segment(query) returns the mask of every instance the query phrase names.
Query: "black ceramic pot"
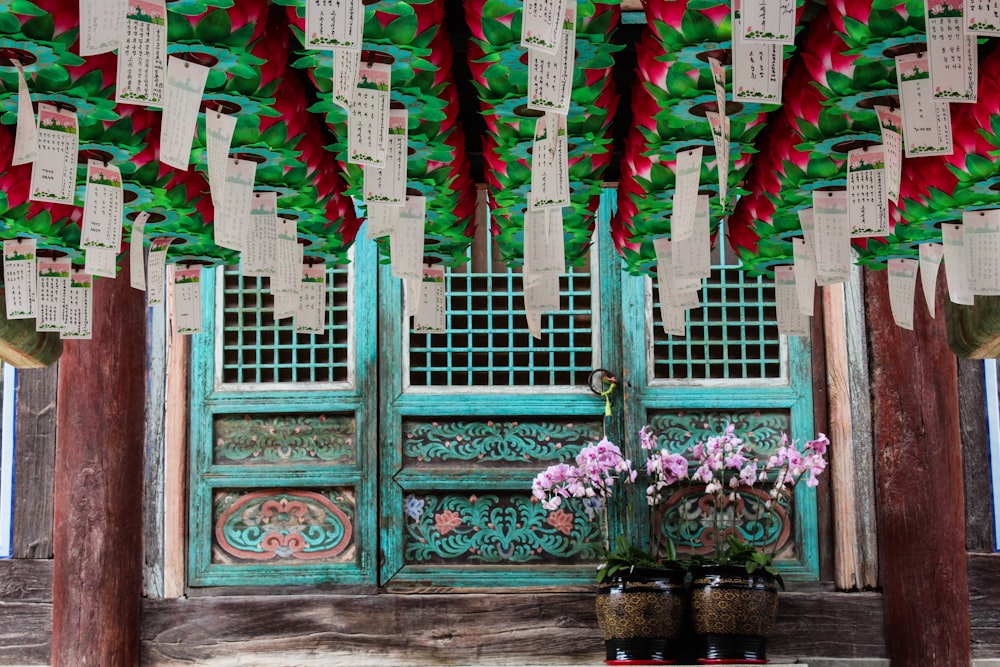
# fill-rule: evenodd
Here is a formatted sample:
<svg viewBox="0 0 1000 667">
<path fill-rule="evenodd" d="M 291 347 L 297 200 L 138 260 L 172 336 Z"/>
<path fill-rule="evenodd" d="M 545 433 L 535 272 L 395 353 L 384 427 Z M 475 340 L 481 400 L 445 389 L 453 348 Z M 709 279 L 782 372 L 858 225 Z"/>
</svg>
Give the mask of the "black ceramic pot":
<svg viewBox="0 0 1000 667">
<path fill-rule="evenodd" d="M 678 652 L 678 641 L 685 619 L 686 597 L 684 587 L 685 572 L 678 568 L 635 568 L 629 572 L 620 572 L 599 584 L 596 600 L 597 617 L 606 648 L 606 663 L 610 665 L 636 665 L 675 664 Z"/>
<path fill-rule="evenodd" d="M 778 583 L 774 576 L 760 570 L 749 575 L 743 565 L 705 565 L 693 567 L 689 593 L 691 613 L 700 664 L 762 664 L 767 662 L 766 654 L 767 640 L 773 630 L 778 604 Z"/>
</svg>

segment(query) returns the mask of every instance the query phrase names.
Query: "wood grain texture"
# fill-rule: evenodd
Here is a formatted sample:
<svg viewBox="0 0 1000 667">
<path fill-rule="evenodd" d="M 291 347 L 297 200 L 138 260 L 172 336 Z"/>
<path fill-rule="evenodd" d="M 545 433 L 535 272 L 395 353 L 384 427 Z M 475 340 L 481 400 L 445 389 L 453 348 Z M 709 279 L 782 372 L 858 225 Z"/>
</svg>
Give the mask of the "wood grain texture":
<svg viewBox="0 0 1000 667">
<path fill-rule="evenodd" d="M 848 378 L 848 359 L 843 284 L 823 286 L 822 291 L 829 419 L 830 463 L 833 491 L 835 550 L 835 582 L 838 588 L 848 590 L 862 588 L 860 560 L 857 548 L 857 530 L 854 518 L 857 514 L 855 499 L 854 445 L 852 433 L 850 384 Z"/>
<path fill-rule="evenodd" d="M 183 596 L 185 588 L 187 504 L 186 488 L 187 472 L 187 444 L 189 420 L 188 403 L 188 368 L 190 352 L 190 336 L 169 334 L 167 352 L 166 420 L 164 438 L 164 480 L 163 594 L 166 598 Z"/>
<path fill-rule="evenodd" d="M 51 651 L 51 633 L 52 607 L 51 603 L 31 602 L 4 602 L 0 607 L 0 665 L 48 665 Z"/>
<path fill-rule="evenodd" d="M 1000 555 L 969 554 L 968 560 L 970 611 L 970 638 L 973 658 L 995 658 L 1000 656 Z"/>
<path fill-rule="evenodd" d="M 966 547 L 969 552 L 992 553 L 994 545 L 994 515 L 992 498 L 989 437 L 986 412 L 984 408 L 984 377 L 985 371 L 982 360 L 958 359 L 959 410 L 962 444 L 964 482 L 965 486 Z"/>
<path fill-rule="evenodd" d="M 829 417 L 827 387 L 827 376 L 825 354 L 821 351 L 825 350 L 825 319 L 821 298 L 815 298 L 814 313 L 811 319 L 811 352 L 814 431 L 827 433 L 829 429 Z M 817 530 L 820 564 L 819 578 L 823 581 L 833 581 L 835 559 L 834 555 L 835 541 L 833 526 L 832 493 L 831 474 L 820 476 L 820 482 L 817 488 Z"/>
<path fill-rule="evenodd" d="M 0 292 L 0 360 L 20 369 L 48 367 L 57 361 L 62 352 L 62 341 L 57 332 L 37 332 L 34 318 L 22 319 L 6 319 L 6 297 Z"/>
<path fill-rule="evenodd" d="M 944 313 L 947 326 L 947 339 L 950 347 L 959 357 L 983 359 L 1000 357 L 1000 296 L 989 296 L 977 295 L 973 306 L 952 303 L 949 298 L 945 300 L 945 309 L 935 311 Z"/>
<path fill-rule="evenodd" d="M 593 594 L 540 594 L 486 593 L 445 595 L 308 596 L 209 597 L 173 600 L 146 600 L 143 607 L 142 665 L 212 665 L 252 654 L 259 664 L 321 664 L 330 666 L 367 664 L 390 665 L 470 664 L 487 665 L 550 665 L 599 664 L 604 651 L 596 623 Z M 874 593 L 836 593 L 828 589 L 815 592 L 783 592 L 779 597 L 779 620 L 769 653 L 775 662 L 806 654 L 835 657 L 883 657 L 881 595 Z M 838 632 L 815 632 L 816 627 L 838 627 Z"/>
<path fill-rule="evenodd" d="M 12 559 L 8 560 L 0 560 L 0 605 L 12 602 L 51 602 L 52 580 L 52 560 L 30 559 Z"/>
<path fill-rule="evenodd" d="M 12 554 L 14 558 L 35 559 L 49 559 L 53 555 L 52 539 L 54 506 L 53 481 L 56 435 L 58 363 L 46 368 L 19 370 L 17 374 L 15 472 Z"/>
<path fill-rule="evenodd" d="M 848 361 L 848 380 L 851 398 L 850 403 L 855 476 L 854 496 L 857 512 L 855 516 L 861 587 L 867 590 L 877 586 L 879 581 L 878 546 L 874 468 L 874 452 L 868 347 L 869 334 L 865 316 L 864 280 L 862 268 L 854 266 L 849 280 L 845 285 L 844 317 L 846 329 Z"/>
<path fill-rule="evenodd" d="M 146 349 L 146 320 L 145 293 L 131 288 L 127 280 L 97 279 L 93 288 L 93 340 L 66 342 L 60 363 L 55 481 L 52 658 L 54 667 L 79 667 L 83 665 L 107 665 L 126 666 L 138 664 L 138 632 L 142 577 L 142 511 Z"/>
<path fill-rule="evenodd" d="M 164 504 L 166 477 L 165 469 L 166 389 L 168 378 L 166 374 L 167 320 L 166 311 L 171 301 L 172 281 L 172 269 L 168 267 L 167 308 L 154 308 L 149 310 L 147 324 L 147 349 L 149 357 L 146 388 L 145 453 L 143 491 L 143 595 L 149 597 L 164 597 L 164 544 L 167 527 Z"/>
<path fill-rule="evenodd" d="M 872 387 L 876 451 L 877 511 L 880 541 L 880 577 L 884 593 L 887 654 L 894 664 L 945 667 L 968 667 L 971 658 L 969 643 L 969 594 L 965 551 L 964 506 L 956 360 L 947 345 L 943 322 L 931 319 L 925 308 L 915 307 L 913 332 L 896 327 L 891 313 L 886 272 L 866 271 L 866 288 L 872 357 Z M 938 303 L 944 299 L 943 287 L 939 284 Z"/>
</svg>

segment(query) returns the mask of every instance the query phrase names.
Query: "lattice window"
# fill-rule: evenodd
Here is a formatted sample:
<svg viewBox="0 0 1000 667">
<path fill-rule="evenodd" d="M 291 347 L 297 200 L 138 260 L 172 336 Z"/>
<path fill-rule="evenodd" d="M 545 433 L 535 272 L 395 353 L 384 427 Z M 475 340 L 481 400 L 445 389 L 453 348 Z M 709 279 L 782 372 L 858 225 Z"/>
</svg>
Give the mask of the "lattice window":
<svg viewBox="0 0 1000 667">
<path fill-rule="evenodd" d="M 319 383 L 349 382 L 350 378 L 350 332 L 351 325 L 350 266 L 329 268 L 327 276 L 326 330 L 321 334 L 302 334 L 295 331 L 292 318 L 274 321 L 273 297 L 269 291 L 266 279 L 258 277 L 241 277 L 238 267 L 227 267 L 223 273 L 222 324 L 222 383 L 227 384 Z"/>
<path fill-rule="evenodd" d="M 453 269 L 446 274 L 447 314 L 447 334 L 409 333 L 409 379 L 411 386 L 492 387 L 523 386 L 582 386 L 592 370 L 599 339 L 594 328 L 597 317 L 597 299 L 592 293 L 593 279 L 589 268 L 575 268 L 560 278 L 561 311 L 542 314 L 542 337 L 536 340 L 529 331 L 525 317 L 521 275 L 517 270 L 504 267 L 478 271 Z"/>
<path fill-rule="evenodd" d="M 782 346 L 777 326 L 774 288 L 770 282 L 760 277 L 751 277 L 739 268 L 739 261 L 727 252 L 723 257 L 717 248 L 714 252 L 712 276 L 704 281 L 701 290 L 701 307 L 686 312 L 687 337 L 666 335 L 656 319 L 653 329 L 653 380 L 743 380 L 776 379 L 783 377 Z M 654 290 L 653 313 L 659 313 L 659 303 Z"/>
</svg>

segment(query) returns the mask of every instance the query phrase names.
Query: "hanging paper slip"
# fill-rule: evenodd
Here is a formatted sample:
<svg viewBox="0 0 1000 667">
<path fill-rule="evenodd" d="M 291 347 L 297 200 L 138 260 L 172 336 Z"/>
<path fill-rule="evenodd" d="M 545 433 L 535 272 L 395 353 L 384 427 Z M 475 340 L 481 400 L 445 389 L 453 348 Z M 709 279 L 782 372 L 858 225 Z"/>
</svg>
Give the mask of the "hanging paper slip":
<svg viewBox="0 0 1000 667">
<path fill-rule="evenodd" d="M 795 268 L 795 276 L 799 307 L 804 315 L 810 316 L 814 314 L 816 275 L 816 268 L 811 249 L 804 238 L 792 238 L 793 250 L 793 264 Z"/>
<path fill-rule="evenodd" d="M 58 331 L 65 327 L 65 305 L 70 276 L 71 263 L 67 258 L 45 257 L 39 257 L 38 262 L 36 331 Z"/>
<path fill-rule="evenodd" d="M 84 250 L 84 271 L 93 276 L 99 276 L 113 278 L 117 278 L 117 250 L 96 247 L 92 247 Z"/>
<path fill-rule="evenodd" d="M 12 59 L 11 61 L 17 69 L 18 75 L 18 97 L 15 141 L 11 165 L 27 164 L 34 161 L 38 153 L 38 129 L 29 90 L 21 63 Z"/>
<path fill-rule="evenodd" d="M 208 167 L 208 177 L 213 206 L 217 209 L 222 206 L 225 198 L 225 185 L 227 170 L 227 161 L 237 123 L 236 117 L 213 110 L 206 110 L 205 114 Z"/>
<path fill-rule="evenodd" d="M 932 94 L 928 59 L 926 54 L 907 54 L 895 57 L 898 89 L 900 95 L 905 157 L 918 157 L 932 155 L 952 155 L 952 142 L 950 108 L 948 103 L 934 100 Z"/>
<path fill-rule="evenodd" d="M 676 157 L 676 184 L 672 204 L 671 231 L 671 240 L 676 241 L 686 240 L 691 237 L 695 220 L 703 152 L 702 145 L 692 149 L 679 152 Z"/>
<path fill-rule="evenodd" d="M 672 242 L 667 237 L 659 237 L 654 240 L 654 248 L 657 260 L 656 269 L 657 288 L 661 322 L 666 334 L 686 336 L 686 319 L 685 310 L 678 305 L 673 291 Z"/>
<path fill-rule="evenodd" d="M 425 236 L 425 223 L 426 201 L 423 196 L 408 196 L 405 204 L 399 211 L 399 217 L 390 236 L 390 258 L 393 277 L 415 280 L 419 289 L 422 272 Z"/>
<path fill-rule="evenodd" d="M 939 266 L 945 250 L 941 244 L 933 243 L 924 243 L 919 245 L 919 257 L 920 265 L 919 270 L 923 292 L 930 316 L 935 318 L 936 290 L 937 277 L 939 270 Z"/>
<path fill-rule="evenodd" d="M 570 193 L 568 161 L 567 117 L 560 114 L 547 113 L 536 120 L 531 162 L 531 187 L 529 199 L 529 209 L 553 208 L 559 208 L 570 205 Z"/>
<path fill-rule="evenodd" d="M 976 35 L 965 33 L 964 0 L 948 0 L 935 4 L 924 2 L 926 38 L 929 57 L 930 79 L 934 98 L 938 100 L 973 103 L 977 100 L 978 56 Z"/>
<path fill-rule="evenodd" d="M 366 164 L 381 168 L 385 164 L 388 141 L 390 102 L 390 65 L 369 60 L 360 65 L 353 101 L 350 107 L 348 117 L 348 147 L 349 163 Z"/>
<path fill-rule="evenodd" d="M 528 49 L 528 91 L 527 108 L 568 115 L 572 88 L 576 47 L 576 0 L 566 0 L 565 17 L 562 27 L 561 44 L 559 51 L 553 55 L 533 49 Z"/>
<path fill-rule="evenodd" d="M 379 203 L 369 203 L 367 208 L 366 239 L 373 239 L 386 236 L 391 234 L 399 217 L 401 207 L 397 206 Z"/>
<path fill-rule="evenodd" d="M 144 246 L 144 227 L 149 217 L 149 212 L 142 211 L 137 213 L 132 223 L 129 251 L 130 267 L 130 287 L 144 291 L 146 288 Z"/>
<path fill-rule="evenodd" d="M 730 159 L 730 119 L 715 112 L 706 112 L 706 117 L 709 121 L 711 127 L 715 152 L 715 160 L 718 177 L 720 205 L 725 207 L 728 197 L 727 189 L 728 185 Z"/>
<path fill-rule="evenodd" d="M 884 152 L 880 144 L 856 149 L 848 151 L 848 172 L 847 176 L 849 208 L 849 218 L 851 225 L 850 237 L 861 237 L 884 236 L 889 233 L 888 207 L 884 184 Z"/>
<path fill-rule="evenodd" d="M 162 107 L 165 83 L 167 25 L 165 0 L 127 0 L 124 29 L 118 56 L 116 99 L 117 103 L 132 104 L 158 108 Z"/>
<path fill-rule="evenodd" d="M 968 246 L 968 273 L 970 289 L 974 295 L 994 296 L 1000 294 L 1000 210 L 985 210 L 967 211 L 963 213 L 964 241 Z"/>
<path fill-rule="evenodd" d="M 424 265 L 420 300 L 418 308 L 414 317 L 413 326 L 414 331 L 425 333 L 446 333 L 446 297 L 444 269 Z"/>
<path fill-rule="evenodd" d="M 552 312 L 557 312 L 561 309 L 559 275 L 554 273 L 535 274 L 532 285 L 523 285 L 526 311 L 541 313 Z"/>
<path fill-rule="evenodd" d="M 717 113 L 721 116 L 726 116 L 726 78 L 725 67 L 717 58 L 709 57 L 708 61 L 710 65 L 716 98 L 717 104 Z"/>
<path fill-rule="evenodd" d="M 521 46 L 531 50 L 535 50 L 550 54 L 556 54 L 561 44 L 562 30 L 565 14 L 566 0 L 523 0 L 522 19 Z"/>
<path fill-rule="evenodd" d="M 96 248 L 110 249 L 116 253 L 121 248 L 124 199 L 120 170 L 114 165 L 90 159 L 87 166 L 87 178 L 81 238 L 81 247 L 85 249 Z"/>
<path fill-rule="evenodd" d="M 359 50 L 361 46 L 362 34 L 365 12 L 362 0 L 305 0 L 305 47 L 313 49 L 348 49 Z"/>
<path fill-rule="evenodd" d="M 743 38 L 743 30 L 738 1 L 734 0 L 732 12 L 732 61 L 733 101 L 748 103 L 780 103 L 782 92 L 783 68 L 783 46 L 773 42 L 750 42 Z"/>
<path fill-rule="evenodd" d="M 190 334 L 202 332 L 202 301 L 201 278 L 202 269 L 200 265 L 188 265 L 179 263 L 174 266 L 173 276 L 172 303 L 172 311 L 173 333 L 178 334 Z"/>
<path fill-rule="evenodd" d="M 909 330 L 913 330 L 913 322 L 914 300 L 918 260 L 906 258 L 890 258 L 888 262 L 888 287 L 891 311 L 896 324 L 902 328 Z"/>
<path fill-rule="evenodd" d="M 78 154 L 78 126 L 76 113 L 46 104 L 39 104 L 38 154 L 33 165 L 30 188 L 32 200 L 73 205 L 75 192 L 75 183 Z"/>
<path fill-rule="evenodd" d="M 1000 2 L 996 0 L 966 0 L 964 7 L 964 17 L 966 33 L 972 33 L 980 35 L 1000 36 Z"/>
<path fill-rule="evenodd" d="M 36 317 L 36 302 L 37 298 L 36 279 L 37 272 L 36 261 L 36 238 L 17 238 L 3 241 L 4 268 L 4 292 L 7 319 L 23 319 Z"/>
<path fill-rule="evenodd" d="M 525 279 L 530 281 L 529 276 L 546 273 L 562 274 L 565 270 L 565 250 L 563 216 L 558 208 L 538 211 L 526 211 L 524 215 L 524 269 Z"/>
<path fill-rule="evenodd" d="M 786 265 L 779 265 L 774 267 L 774 276 L 777 324 L 779 333 L 786 336 L 809 336 L 809 317 L 801 311 L 797 289 L 797 284 L 794 266 Z"/>
<path fill-rule="evenodd" d="M 205 86 L 210 68 L 171 55 L 167 61 L 167 78 L 164 92 L 163 109 L 160 138 L 160 161 L 170 166 L 186 171 L 189 165 L 191 149 Z"/>
<path fill-rule="evenodd" d="M 277 215 L 276 272 L 271 276 L 270 287 L 271 293 L 297 294 L 301 283 L 302 247 L 298 241 L 297 224 L 294 219 L 285 218 Z"/>
<path fill-rule="evenodd" d="M 175 239 L 171 237 L 156 237 L 151 240 L 147 264 L 148 287 L 147 296 L 147 305 L 151 306 L 163 304 L 165 295 L 166 265 L 168 247 Z"/>
<path fill-rule="evenodd" d="M 358 50 L 338 50 L 333 53 L 332 101 L 346 111 L 349 111 L 354 98 L 354 94 L 357 84 L 360 61 L 360 49 Z"/>
<path fill-rule="evenodd" d="M 295 317 L 295 327 L 297 332 L 304 333 L 322 333 L 324 329 L 324 323 L 326 308 L 326 265 L 321 262 L 314 264 L 306 264 L 302 266 L 301 285 L 300 285 L 298 305 Z"/>
<path fill-rule="evenodd" d="M 277 320 L 294 317 L 298 310 L 298 304 L 301 287 L 301 268 L 304 257 L 304 250 L 302 245 L 296 242 L 292 245 L 283 248 L 279 241 L 278 272 L 271 277 L 270 288 L 274 301 L 274 319 Z M 290 285 L 286 281 L 290 278 L 289 273 L 295 273 Z M 282 257 L 282 252 L 289 256 L 289 261 Z M 279 238 L 282 233 L 279 228 Z"/>
<path fill-rule="evenodd" d="M 239 251 L 243 250 L 253 197 L 253 190 L 257 164 L 250 160 L 228 159 L 226 165 L 225 189 L 221 207 L 216 208 L 214 223 L 214 240 L 217 246 Z"/>
<path fill-rule="evenodd" d="M 697 195 L 696 201 L 695 219 L 689 234 L 685 238 L 677 239 L 672 237 L 673 245 L 672 261 L 675 290 L 682 292 L 698 292 L 703 279 L 711 276 L 711 256 L 709 202 L 709 195 Z"/>
<path fill-rule="evenodd" d="M 814 224 L 813 239 L 815 246 L 813 250 L 817 273 L 816 280 L 818 285 L 824 285 L 845 282 L 849 276 L 851 259 L 848 208 L 848 197 L 845 191 L 818 191 L 813 192 L 813 218 Z"/>
<path fill-rule="evenodd" d="M 363 168 L 363 201 L 367 204 L 375 202 L 397 206 L 401 206 L 405 200 L 406 192 L 408 148 L 408 113 L 405 108 L 397 109 L 391 107 L 389 116 L 388 141 L 384 166 L 380 168 L 365 164 Z"/>
<path fill-rule="evenodd" d="M 79 0 L 79 55 L 87 56 L 110 52 L 120 47 L 121 39 L 126 10 L 126 0 Z"/>
<path fill-rule="evenodd" d="M 814 253 L 815 249 L 814 228 L 814 220 L 812 207 L 798 210 L 797 215 L 803 233 L 803 237 L 810 252 Z"/>
<path fill-rule="evenodd" d="M 943 223 L 941 227 L 944 250 L 945 273 L 948 286 L 950 300 L 955 304 L 968 305 L 974 305 L 975 301 L 970 282 L 969 269 L 969 250 L 965 242 L 963 224 Z"/>
<path fill-rule="evenodd" d="M 741 15 L 743 26 L 742 37 L 748 41 L 774 42 L 784 45 L 793 45 L 795 37 L 796 11 L 796 0 L 741 0 Z"/>
<path fill-rule="evenodd" d="M 276 192 L 254 192 L 253 196 L 246 238 L 241 257 L 241 271 L 244 276 L 271 276 L 277 271 L 277 257 L 276 253 L 278 226 L 276 199 Z"/>
<path fill-rule="evenodd" d="M 898 110 L 876 105 L 874 108 L 879 118 L 884 156 L 884 181 L 887 200 L 898 204 L 903 153 L 902 133 L 902 117 Z"/>
<path fill-rule="evenodd" d="M 72 266 L 64 311 L 65 326 L 60 332 L 60 338 L 67 339 L 90 339 L 92 335 L 92 284 L 93 278 L 82 269 Z"/>
</svg>

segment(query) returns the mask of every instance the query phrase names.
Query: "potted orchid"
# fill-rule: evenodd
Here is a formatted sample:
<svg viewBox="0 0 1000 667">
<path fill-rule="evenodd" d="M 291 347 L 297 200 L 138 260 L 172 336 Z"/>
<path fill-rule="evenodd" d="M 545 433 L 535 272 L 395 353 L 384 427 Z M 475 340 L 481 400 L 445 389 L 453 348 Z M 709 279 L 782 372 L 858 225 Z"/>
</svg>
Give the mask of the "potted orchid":
<svg viewBox="0 0 1000 667">
<path fill-rule="evenodd" d="M 648 550 L 629 541 L 628 521 L 631 516 L 630 486 L 639 480 L 639 472 L 615 444 L 605 438 L 581 449 L 573 463 L 558 463 L 539 473 L 532 483 L 533 498 L 551 512 L 573 499 L 582 502 L 589 517 L 599 522 L 604 542 L 605 556 L 597 571 L 598 591 L 596 609 L 609 664 L 671 664 L 677 652 L 677 641 L 686 618 L 685 570 L 678 564 L 672 542 L 653 539 Z M 647 451 L 645 471 L 650 480 L 646 493 L 648 506 L 653 507 L 661 501 L 663 491 L 688 475 L 688 463 L 682 455 L 653 450 L 654 441 L 648 438 L 642 442 Z M 609 527 L 609 508 L 614 510 L 627 528 L 612 539 Z"/>
<path fill-rule="evenodd" d="M 700 661 L 752 664 L 766 662 L 766 643 L 777 615 L 777 593 L 783 582 L 774 562 L 778 541 L 774 536 L 779 508 L 787 503 L 797 483 L 804 481 L 807 486 L 814 487 L 826 466 L 825 456 L 830 442 L 824 434 L 801 444 L 784 436 L 772 455 L 757 457 L 731 424 L 721 433 L 690 446 L 691 486 L 684 502 L 699 509 L 689 514 L 691 522 L 711 528 L 712 554 L 691 558 L 690 607 Z M 690 534 L 696 529 L 690 526 L 679 532 Z"/>
</svg>

